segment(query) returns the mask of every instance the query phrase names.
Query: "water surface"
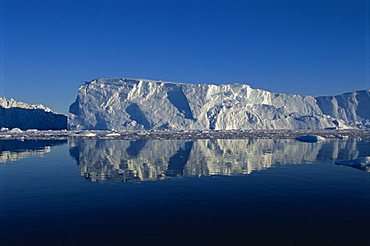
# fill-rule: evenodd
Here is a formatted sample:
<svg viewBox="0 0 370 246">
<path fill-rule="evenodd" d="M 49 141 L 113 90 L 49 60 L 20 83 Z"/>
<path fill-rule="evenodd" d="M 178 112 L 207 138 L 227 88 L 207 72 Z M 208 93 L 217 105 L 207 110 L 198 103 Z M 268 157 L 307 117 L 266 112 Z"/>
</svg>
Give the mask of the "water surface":
<svg viewBox="0 0 370 246">
<path fill-rule="evenodd" d="M 370 143 L 366 141 L 336 140 L 319 143 L 304 143 L 293 140 L 251 139 L 204 139 L 195 141 L 177 140 L 82 140 L 56 141 L 0 141 L 0 245 L 117 245 L 140 244 L 202 245 L 213 244 L 236 245 L 349 245 L 370 245 L 370 173 L 345 166 L 334 165 L 335 160 L 351 159 L 370 155 Z"/>
</svg>

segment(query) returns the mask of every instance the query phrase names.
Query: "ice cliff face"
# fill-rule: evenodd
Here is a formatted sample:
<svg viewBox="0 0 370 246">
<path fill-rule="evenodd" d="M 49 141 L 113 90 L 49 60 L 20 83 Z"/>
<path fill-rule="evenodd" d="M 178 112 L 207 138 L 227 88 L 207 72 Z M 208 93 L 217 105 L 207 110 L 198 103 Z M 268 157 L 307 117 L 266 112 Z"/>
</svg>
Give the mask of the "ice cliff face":
<svg viewBox="0 0 370 246">
<path fill-rule="evenodd" d="M 80 87 L 77 99 L 70 107 L 69 124 L 70 129 L 104 129 L 127 130 L 152 129 L 171 129 L 176 130 L 199 129 L 203 130 L 210 129 L 220 130 L 241 129 L 322 129 L 328 127 L 336 127 L 361 126 L 369 125 L 369 90 L 354 92 L 332 97 L 318 97 L 280 94 L 252 88 L 244 84 L 226 84 L 222 85 L 174 83 L 139 79 L 117 79 L 103 78 L 86 83 Z"/>
<path fill-rule="evenodd" d="M 12 99 L 8 100 L 4 98 L 0 98 L 0 127 L 11 128 L 19 128 L 23 130 L 29 129 L 48 130 L 58 130 L 67 128 L 67 118 L 65 115 L 59 114 L 52 112 L 49 108 L 42 105 L 32 105 L 21 102 L 18 102 Z"/>
</svg>

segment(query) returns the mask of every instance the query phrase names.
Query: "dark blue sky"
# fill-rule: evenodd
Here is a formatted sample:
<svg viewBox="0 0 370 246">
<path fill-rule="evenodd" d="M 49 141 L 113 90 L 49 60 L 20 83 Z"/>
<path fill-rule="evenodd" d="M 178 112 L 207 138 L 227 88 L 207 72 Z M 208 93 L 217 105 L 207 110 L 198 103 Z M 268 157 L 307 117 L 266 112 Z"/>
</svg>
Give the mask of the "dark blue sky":
<svg viewBox="0 0 370 246">
<path fill-rule="evenodd" d="M 31 103 L 43 103 L 60 112 L 67 112 L 69 104 L 75 99 L 79 85 L 86 81 L 100 77 L 136 77 L 184 82 L 215 83 L 247 83 L 253 87 L 278 92 L 317 95 L 331 95 L 353 90 L 369 88 L 369 4 L 367 0 L 330 0 L 312 1 L 308 0 L 254 1 L 218 1 L 214 0 L 206 1 L 160 1 L 112 1 L 80 1 L 0 0 L 1 18 L 0 37 L 1 41 L 0 52 L 1 64 L 0 95 Z"/>
</svg>

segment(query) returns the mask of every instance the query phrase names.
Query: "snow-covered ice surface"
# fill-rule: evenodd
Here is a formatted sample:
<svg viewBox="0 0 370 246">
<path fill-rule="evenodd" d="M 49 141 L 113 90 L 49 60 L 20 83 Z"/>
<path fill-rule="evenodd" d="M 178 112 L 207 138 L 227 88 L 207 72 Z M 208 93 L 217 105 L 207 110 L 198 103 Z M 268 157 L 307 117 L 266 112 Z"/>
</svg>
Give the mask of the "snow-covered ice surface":
<svg viewBox="0 0 370 246">
<path fill-rule="evenodd" d="M 318 97 L 294 95 L 275 93 L 253 88 L 245 84 L 226 84 L 220 85 L 175 83 L 141 79 L 102 78 L 86 83 L 80 87 L 76 101 L 70 107 L 69 128 L 73 130 L 142 130 L 146 129 L 191 130 L 222 130 L 245 129 L 311 129 L 365 127 L 370 126 L 370 113 L 369 109 L 370 101 L 369 89 L 336 96 Z"/>
<path fill-rule="evenodd" d="M 46 112 L 51 112 L 53 111 L 49 108 L 43 105 L 39 104 L 33 105 L 22 102 L 17 101 L 13 99 L 11 99 L 9 100 L 3 97 L 0 97 L 0 107 L 5 108 L 18 108 L 34 110 L 37 109 L 42 110 Z"/>
<path fill-rule="evenodd" d="M 33 105 L 21 102 L 18 102 L 12 99 L 8 100 L 5 98 L 0 98 L 0 127 L 2 127 L 2 131 L 6 131 L 5 128 L 14 129 L 18 128 L 22 130 L 32 129 L 37 130 L 52 130 L 67 129 L 67 116 L 53 112 L 50 108 L 39 104 L 37 105 Z"/>
</svg>

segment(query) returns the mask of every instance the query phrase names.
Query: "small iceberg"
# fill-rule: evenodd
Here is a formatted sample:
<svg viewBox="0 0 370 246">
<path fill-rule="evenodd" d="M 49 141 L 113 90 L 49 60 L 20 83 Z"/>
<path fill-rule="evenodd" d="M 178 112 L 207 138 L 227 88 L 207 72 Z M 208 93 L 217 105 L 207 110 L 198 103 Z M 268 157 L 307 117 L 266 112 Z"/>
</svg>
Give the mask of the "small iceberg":
<svg viewBox="0 0 370 246">
<path fill-rule="evenodd" d="M 28 129 L 27 128 L 26 133 L 36 133 L 39 131 L 36 129 Z"/>
<path fill-rule="evenodd" d="M 316 142 L 325 141 L 325 138 L 321 136 L 315 135 L 302 135 L 304 136 L 299 136 L 295 138 L 297 140 L 303 142 L 315 143 Z"/>
<path fill-rule="evenodd" d="M 118 133 L 116 132 L 112 132 L 105 135 L 107 137 L 117 137 L 122 136 Z"/>
<path fill-rule="evenodd" d="M 71 135 L 71 136 L 76 137 L 96 137 L 96 134 L 88 131 L 84 131 L 80 132 L 76 132 Z"/>
<path fill-rule="evenodd" d="M 10 130 L 9 133 L 22 133 L 23 131 L 21 129 L 17 128 L 14 128 Z"/>
<path fill-rule="evenodd" d="M 369 172 L 370 172 L 370 156 L 366 156 L 368 157 L 361 157 L 356 159 L 350 160 L 348 160 L 336 161 L 335 164 L 340 165 L 344 165 Z"/>
</svg>

